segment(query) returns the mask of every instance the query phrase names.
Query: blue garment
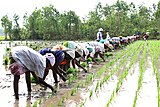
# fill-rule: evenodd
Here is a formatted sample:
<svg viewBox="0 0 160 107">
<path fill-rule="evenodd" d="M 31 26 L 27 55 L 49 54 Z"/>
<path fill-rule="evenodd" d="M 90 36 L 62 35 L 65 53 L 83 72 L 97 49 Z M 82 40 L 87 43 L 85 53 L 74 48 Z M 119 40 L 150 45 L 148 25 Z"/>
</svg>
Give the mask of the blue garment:
<svg viewBox="0 0 160 107">
<path fill-rule="evenodd" d="M 136 35 L 140 35 L 140 34 L 139 30 L 136 34 Z"/>
<path fill-rule="evenodd" d="M 45 55 L 47 53 L 52 53 L 51 49 L 47 48 L 45 48 L 39 51 L 39 52 L 41 55 Z"/>
<path fill-rule="evenodd" d="M 55 63 L 56 65 L 60 65 L 60 63 L 64 60 L 65 56 L 65 53 L 61 50 L 55 50 L 57 51 L 53 51 L 55 52 L 53 53 L 55 57 L 56 61 Z"/>
<path fill-rule="evenodd" d="M 103 43 L 107 42 L 106 41 L 106 39 L 102 39 L 98 42 Z"/>
</svg>

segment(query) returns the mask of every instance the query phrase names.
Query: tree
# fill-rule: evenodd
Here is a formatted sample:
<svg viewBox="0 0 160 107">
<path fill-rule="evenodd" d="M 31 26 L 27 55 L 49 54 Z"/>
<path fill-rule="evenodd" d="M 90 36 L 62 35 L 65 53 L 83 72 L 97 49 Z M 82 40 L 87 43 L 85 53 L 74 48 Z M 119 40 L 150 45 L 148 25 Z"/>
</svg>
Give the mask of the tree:
<svg viewBox="0 0 160 107">
<path fill-rule="evenodd" d="M 15 40 L 20 40 L 21 38 L 20 34 L 21 30 L 21 29 L 18 22 L 19 18 L 20 17 L 16 14 L 14 14 L 13 18 L 14 22 L 13 31 L 12 30 L 13 34 L 13 37 L 11 37 Z"/>
<path fill-rule="evenodd" d="M 1 22 L 3 29 L 4 27 L 5 40 L 9 39 L 6 37 L 9 36 L 11 40 L 13 38 L 11 37 L 12 31 L 12 21 L 10 20 L 9 19 L 7 15 L 6 15 L 2 17 Z"/>
</svg>

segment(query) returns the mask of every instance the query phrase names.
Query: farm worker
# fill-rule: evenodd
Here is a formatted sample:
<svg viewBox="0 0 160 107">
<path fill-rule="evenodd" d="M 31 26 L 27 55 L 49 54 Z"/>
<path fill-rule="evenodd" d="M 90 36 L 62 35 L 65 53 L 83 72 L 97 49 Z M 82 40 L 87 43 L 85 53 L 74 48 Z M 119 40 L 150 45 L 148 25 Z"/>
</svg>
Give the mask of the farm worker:
<svg viewBox="0 0 160 107">
<path fill-rule="evenodd" d="M 99 42 L 102 38 L 103 40 L 103 32 L 102 34 L 103 30 L 102 28 L 99 28 L 97 35 L 97 37 L 96 41 L 98 41 Z"/>
<path fill-rule="evenodd" d="M 147 32 L 143 35 L 143 39 L 146 40 L 147 40 L 149 36 L 149 32 Z"/>
<path fill-rule="evenodd" d="M 112 44 L 109 44 L 111 43 L 107 40 L 104 44 L 105 53 L 106 52 L 113 50 L 114 50 L 114 48 Z"/>
<path fill-rule="evenodd" d="M 75 69 L 75 63 L 78 67 L 82 68 L 86 73 L 87 71 L 84 67 L 80 65 L 80 61 L 84 61 L 85 60 L 83 56 L 83 52 L 84 54 L 82 47 L 81 49 L 80 45 L 77 45 L 79 44 L 73 41 L 67 41 L 63 43 L 63 45 L 70 49 L 74 50 L 75 52 L 75 57 L 72 61 L 72 64 Z"/>
<path fill-rule="evenodd" d="M 63 51 L 61 50 L 51 51 L 51 49 L 47 48 L 45 48 L 39 51 L 40 54 L 45 56 L 49 56 L 53 59 L 55 60 L 54 66 L 53 64 L 51 68 L 53 75 L 53 77 L 55 81 L 55 83 L 58 83 L 59 82 L 57 76 L 57 74 L 61 77 L 63 81 L 66 81 L 67 80 L 65 76 L 63 76 L 66 74 L 59 66 L 64 59 L 65 55 Z M 49 72 L 49 70 L 46 70 L 43 77 L 43 79 L 44 81 Z M 64 75 L 62 75 L 63 73 Z"/>
<path fill-rule="evenodd" d="M 80 64 L 81 61 L 85 61 L 84 57 L 83 56 L 84 52 L 83 49 L 76 49 L 75 53 L 75 57 L 72 62 L 73 67 L 75 68 L 75 64 L 76 65 L 81 68 L 86 72 L 88 71 L 82 66 Z"/>
<path fill-rule="evenodd" d="M 63 61 L 61 62 L 60 67 L 65 71 L 69 70 L 67 69 L 70 68 L 70 64 L 75 57 L 75 50 L 71 49 L 68 48 L 62 45 L 57 45 L 55 46 L 50 50 L 52 51 L 61 50 L 65 53 L 65 57 Z"/>
<path fill-rule="evenodd" d="M 18 90 L 18 85 L 20 77 L 20 75 L 24 74 L 25 72 L 25 77 L 27 85 L 28 91 L 29 92 L 31 92 L 31 86 L 30 73 L 32 74 L 37 81 L 45 86 L 50 88 L 52 91 L 53 92 L 54 90 L 52 86 L 48 84 L 43 80 L 44 72 L 46 70 L 51 68 L 55 61 L 54 60 L 43 56 L 37 52 L 30 48 L 26 46 L 16 46 L 11 49 L 11 54 L 10 59 L 11 65 L 10 63 L 9 69 L 14 76 L 14 80 L 13 83 L 15 98 L 18 99 L 19 99 Z"/>
<path fill-rule="evenodd" d="M 95 62 L 97 65 L 98 63 L 95 59 L 94 57 L 95 53 L 95 48 L 92 46 L 91 46 L 86 42 L 80 44 L 84 49 L 85 47 L 84 52 L 84 56 L 86 60 L 89 58 L 91 58 L 93 62 Z"/>
<path fill-rule="evenodd" d="M 64 46 L 70 49 L 73 49 L 73 51 L 76 47 L 76 43 L 72 41 L 65 41 L 63 44 Z"/>
<path fill-rule="evenodd" d="M 94 47 L 95 51 L 94 58 L 97 58 L 99 54 L 100 59 L 101 57 L 102 59 L 105 63 L 104 54 L 104 50 L 105 52 L 104 47 L 105 44 L 103 44 L 98 42 L 92 41 L 94 42 L 88 42 L 89 45 Z"/>
<path fill-rule="evenodd" d="M 106 38 L 108 41 L 110 38 L 109 32 L 108 31 L 106 34 L 107 35 Z"/>
</svg>

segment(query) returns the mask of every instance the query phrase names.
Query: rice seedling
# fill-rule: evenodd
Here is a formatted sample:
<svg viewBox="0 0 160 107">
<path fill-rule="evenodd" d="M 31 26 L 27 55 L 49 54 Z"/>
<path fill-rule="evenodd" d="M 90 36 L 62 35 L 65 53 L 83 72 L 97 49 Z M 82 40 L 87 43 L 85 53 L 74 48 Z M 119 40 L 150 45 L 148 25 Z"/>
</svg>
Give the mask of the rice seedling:
<svg viewBox="0 0 160 107">
<path fill-rule="evenodd" d="M 81 102 L 80 107 L 83 107 L 85 105 L 86 101 L 86 100 L 85 98 L 84 102 Z"/>
<path fill-rule="evenodd" d="M 85 67 L 89 67 L 90 66 L 86 63 L 88 62 L 83 62 L 82 61 L 81 66 Z"/>
<path fill-rule="evenodd" d="M 88 84 L 94 77 L 94 75 L 93 74 L 89 74 L 86 79 L 85 82 L 85 84 Z"/>
<path fill-rule="evenodd" d="M 70 68 L 67 70 L 67 74 L 73 74 L 73 76 L 77 76 L 77 73 L 79 71 L 75 68 Z"/>
<path fill-rule="evenodd" d="M 9 65 L 10 59 L 9 61 L 9 57 L 5 57 L 3 63 L 4 61 L 4 65 Z"/>
<path fill-rule="evenodd" d="M 65 101 L 65 97 L 63 96 L 61 100 L 61 103 L 64 103 Z"/>
<path fill-rule="evenodd" d="M 38 104 L 40 105 L 42 102 L 42 98 L 40 98 Z"/>
<path fill-rule="evenodd" d="M 37 103 L 38 104 L 36 100 L 33 105 L 33 107 L 37 107 Z"/>
<path fill-rule="evenodd" d="M 49 107 L 54 107 L 51 103 Z"/>
<path fill-rule="evenodd" d="M 87 63 L 92 62 L 92 58 L 88 57 L 90 58 L 87 58 L 86 62 L 87 60 Z"/>
<path fill-rule="evenodd" d="M 144 69 L 143 68 L 146 56 L 146 44 L 145 44 L 143 53 L 142 54 L 142 58 L 140 64 L 140 73 L 138 81 L 138 86 L 135 96 L 133 104 L 133 107 L 136 107 L 137 97 L 138 99 L 137 95 L 138 96 L 140 89 L 142 85 L 143 79 Z"/>
<path fill-rule="evenodd" d="M 100 61 L 100 58 L 98 58 L 94 59 L 98 62 Z"/>
<path fill-rule="evenodd" d="M 93 90 L 91 89 L 90 91 L 89 98 L 91 98 L 93 94 Z"/>
<path fill-rule="evenodd" d="M 97 82 L 95 90 L 96 93 L 97 91 L 99 86 L 99 82 Z"/>
<path fill-rule="evenodd" d="M 157 91 L 158 96 L 157 94 L 158 98 L 158 107 L 160 107 L 160 93 L 159 95 L 160 91 L 160 89 L 159 86 L 160 88 L 159 81 L 160 81 L 159 77 L 159 73 L 155 65 L 155 64 L 158 60 L 156 59 L 159 59 L 159 54 L 158 54 L 160 51 L 160 50 L 156 50 L 159 48 L 159 44 L 158 43 L 157 44 L 155 40 L 153 44 L 153 42 L 150 42 L 150 51 L 152 62 L 152 64 L 153 70 L 156 76 L 156 78 L 157 84 L 156 82 L 157 86 L 157 89 L 158 93 Z"/>
<path fill-rule="evenodd" d="M 118 82 L 115 89 L 114 89 L 108 102 L 106 105 L 106 107 L 110 107 L 109 106 L 113 100 L 116 93 L 118 93 L 123 83 L 124 77 L 125 79 L 128 74 L 128 71 L 132 65 L 136 60 L 138 57 L 139 51 L 140 53 L 141 48 L 139 48 L 135 53 L 133 57 L 131 58 L 133 58 L 128 67 L 127 69 L 126 67 L 126 69 L 120 76 L 118 80 Z M 112 71 L 114 72 L 119 69 L 118 65 L 115 69 L 115 70 Z M 125 58 L 122 62 L 124 62 L 122 63 L 126 62 L 126 60 Z"/>
<path fill-rule="evenodd" d="M 72 89 L 70 95 L 73 96 L 76 92 L 76 90 L 74 89 Z"/>
<path fill-rule="evenodd" d="M 30 80 L 31 78 L 31 83 L 36 83 L 37 85 L 38 81 L 32 76 L 31 76 Z"/>
<path fill-rule="evenodd" d="M 52 96 L 52 94 L 50 94 L 49 93 L 48 98 L 51 98 Z"/>
<path fill-rule="evenodd" d="M 58 100 L 57 106 L 61 106 L 62 105 L 60 100 L 59 102 Z"/>
</svg>

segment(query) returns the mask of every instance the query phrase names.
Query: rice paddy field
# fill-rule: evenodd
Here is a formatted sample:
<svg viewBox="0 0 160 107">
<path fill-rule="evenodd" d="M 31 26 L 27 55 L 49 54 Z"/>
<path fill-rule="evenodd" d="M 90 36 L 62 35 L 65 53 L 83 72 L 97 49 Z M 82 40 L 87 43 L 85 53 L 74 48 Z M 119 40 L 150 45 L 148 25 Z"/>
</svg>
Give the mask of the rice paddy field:
<svg viewBox="0 0 160 107">
<path fill-rule="evenodd" d="M 46 46 L 50 47 L 61 42 L 41 42 L 34 42 L 36 41 L 28 42 L 15 42 L 11 43 L 7 42 L 2 42 L 0 45 L 1 54 L 0 55 L 0 69 L 1 73 L 0 78 L 0 98 L 1 104 L 7 107 L 160 107 L 160 84 L 159 86 L 160 78 L 160 41 L 156 40 L 150 40 L 146 41 L 136 41 L 120 49 L 109 53 L 114 55 L 106 58 L 106 62 L 101 62 L 97 65 L 91 63 L 87 68 L 89 72 L 87 73 L 83 72 L 80 68 L 77 76 L 70 78 L 65 82 L 61 81 L 59 84 L 55 85 L 53 82 L 54 80 L 51 73 L 48 75 L 46 81 L 51 84 L 57 90 L 57 94 L 52 94 L 49 89 L 44 89 L 40 85 L 32 83 L 32 91 L 30 95 L 27 93 L 27 89 L 24 77 L 22 76 L 20 80 L 19 89 L 20 98 L 19 101 L 14 99 L 13 90 L 13 77 L 7 69 L 7 66 L 3 66 L 4 59 L 7 53 L 6 49 L 8 46 L 12 46 L 20 44 L 26 45 L 38 50 Z"/>
</svg>

